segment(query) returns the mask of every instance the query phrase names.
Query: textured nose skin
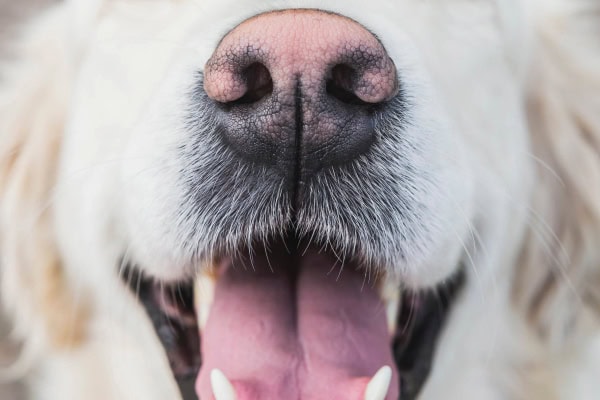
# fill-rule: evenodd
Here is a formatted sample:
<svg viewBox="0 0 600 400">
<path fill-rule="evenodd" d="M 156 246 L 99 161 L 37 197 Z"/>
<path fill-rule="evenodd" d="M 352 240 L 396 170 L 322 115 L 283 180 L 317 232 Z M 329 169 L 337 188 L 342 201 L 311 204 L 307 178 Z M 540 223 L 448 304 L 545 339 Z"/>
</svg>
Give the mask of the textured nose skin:
<svg viewBox="0 0 600 400">
<path fill-rule="evenodd" d="M 240 157 L 255 163 L 272 166 L 285 177 L 300 183 L 322 168 L 347 163 L 367 151 L 374 140 L 373 114 L 377 107 L 394 96 L 398 89 L 395 66 L 376 37 L 360 24 L 343 16 L 315 10 L 285 10 L 259 15 L 243 22 L 224 36 L 206 65 L 204 75 L 204 88 L 208 96 L 220 105 L 221 114 L 219 119 L 224 140 Z"/>
</svg>

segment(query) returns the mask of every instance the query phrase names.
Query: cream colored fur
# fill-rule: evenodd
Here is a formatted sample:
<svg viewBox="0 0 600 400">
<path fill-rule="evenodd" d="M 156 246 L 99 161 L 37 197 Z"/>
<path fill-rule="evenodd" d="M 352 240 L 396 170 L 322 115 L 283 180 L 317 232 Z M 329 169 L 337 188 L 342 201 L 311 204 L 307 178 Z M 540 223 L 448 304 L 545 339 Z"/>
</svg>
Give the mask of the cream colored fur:
<svg viewBox="0 0 600 400">
<path fill-rule="evenodd" d="M 442 98 L 453 107 L 451 113 L 460 127 L 476 127 L 466 139 L 471 157 L 482 166 L 482 180 L 496 182 L 473 206 L 493 229 L 473 232 L 480 246 L 473 249 L 467 284 L 456 304 L 440 340 L 432 373 L 419 400 L 453 399 L 596 400 L 600 392 L 600 232 L 600 4 L 590 0 L 541 0 L 494 2 L 475 7 L 459 0 L 443 5 L 406 1 L 399 2 L 416 17 L 403 20 L 433 77 L 439 83 Z M 73 205 L 78 186 L 87 180 L 102 182 L 116 166 L 107 155 L 120 145 L 117 133 L 101 138 L 103 130 L 121 132 L 134 122 L 166 72 L 174 70 L 170 63 L 178 52 L 195 45 L 181 41 L 180 30 L 194 25 L 194 13 L 210 17 L 219 4 L 184 1 L 79 1 L 58 5 L 25 29 L 18 62 L 3 68 L 0 89 L 0 275 L 2 301 L 14 321 L 15 337 L 26 344 L 20 361 L 2 377 L 26 377 L 32 399 L 175 399 L 179 397 L 164 354 L 147 318 L 133 296 L 121 287 L 114 269 L 106 267 L 123 248 L 91 246 L 78 231 L 92 224 L 102 238 L 125 235 L 108 221 L 98 221 L 103 204 L 118 202 L 119 190 L 108 185 L 91 192 L 100 211 L 78 210 Z M 494 14 L 494 39 L 506 64 L 486 71 L 462 71 L 461 58 L 484 57 L 468 39 L 476 17 L 469 13 Z M 115 80 L 121 76 L 133 97 L 121 99 L 118 85 L 93 86 L 89 74 L 90 62 L 106 63 Z M 496 95 L 507 99 L 505 111 L 524 114 L 527 126 L 499 117 L 485 125 L 487 98 Z M 85 126 L 70 117 L 86 115 L 95 132 L 79 132 L 82 137 L 98 137 L 97 144 L 79 147 L 73 126 Z M 477 80 L 494 80 L 499 73 L 512 77 L 511 87 L 497 87 L 498 93 L 477 92 Z M 128 66 L 152 53 L 154 63 L 144 76 L 126 76 Z M 444 32 L 435 30 L 440 17 L 464 19 L 463 32 Z M 114 108 L 85 108 L 86 94 L 107 100 Z M 444 47 L 435 36 L 463 39 L 453 47 Z M 72 171 L 69 162 L 79 156 L 89 168 Z M 447 55 L 447 66 L 435 66 L 439 54 Z M 488 209 L 487 204 L 503 204 L 504 212 Z M 339 8 L 352 13 L 352 1 Z M 67 149 L 64 138 L 67 130 L 72 138 Z M 208 32 L 204 35 L 218 38 L 218 32 Z M 120 65 L 110 70 L 111 59 Z M 457 79 L 443 79 L 444 73 Z"/>
</svg>

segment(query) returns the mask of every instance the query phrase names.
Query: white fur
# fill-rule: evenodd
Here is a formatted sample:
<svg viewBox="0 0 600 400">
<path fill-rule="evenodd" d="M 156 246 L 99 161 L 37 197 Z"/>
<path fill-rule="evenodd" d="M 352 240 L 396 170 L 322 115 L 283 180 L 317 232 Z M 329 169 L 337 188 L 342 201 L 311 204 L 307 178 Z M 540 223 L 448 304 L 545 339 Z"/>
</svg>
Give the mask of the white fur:
<svg viewBox="0 0 600 400">
<path fill-rule="evenodd" d="M 184 192 L 178 180 L 182 163 L 174 149 L 190 140 L 182 122 L 188 101 L 184 96 L 223 34 L 249 16 L 276 8 L 309 7 L 325 8 L 353 18 L 377 34 L 398 67 L 399 76 L 413 103 L 406 140 L 420 152 L 404 154 L 406 162 L 427 176 L 410 198 L 428 211 L 407 229 L 416 239 L 405 246 L 407 262 L 392 265 L 393 256 L 384 255 L 387 271 L 411 287 L 429 287 L 448 278 L 461 263 L 466 268 L 467 282 L 442 333 L 431 375 L 419 399 L 594 399 L 600 391 L 600 334 L 598 316 L 600 305 L 586 299 L 597 294 L 589 282 L 599 283 L 600 253 L 588 243 L 598 243 L 600 227 L 600 106 L 589 90 L 600 86 L 600 59 L 600 45 L 589 36 L 600 31 L 600 16 L 588 16 L 583 29 L 573 29 L 587 15 L 576 12 L 587 7 L 598 12 L 600 7 L 584 0 L 526 1 L 372 1 L 367 14 L 364 1 L 286 1 L 269 4 L 258 1 L 87 1 L 63 3 L 32 24 L 23 44 L 23 59 L 6 71 L 11 78 L 0 91 L 0 188 L 0 246 L 3 301 L 15 319 L 18 337 L 26 341 L 36 372 L 28 378 L 34 399 L 178 399 L 164 353 L 141 306 L 118 279 L 121 258 L 138 263 L 146 272 L 164 279 L 176 279 L 193 272 L 197 262 L 181 244 L 184 236 L 202 241 L 213 226 L 187 226 L 176 218 Z M 43 274 L 36 257 L 23 256 L 28 247 L 57 259 L 73 303 L 85 303 L 85 310 L 72 313 L 87 316 L 85 340 L 71 349 L 53 345 L 53 328 L 46 323 L 34 282 Z M 540 291 L 548 309 L 535 319 L 530 314 L 531 304 L 547 276 L 557 272 L 561 272 L 556 291 Z M 540 100 L 552 100 L 565 111 L 563 144 L 552 117 L 531 106 Z M 573 68 L 554 66 L 561 49 L 558 37 L 568 41 Z M 551 248 L 564 243 L 566 255 L 558 264 Z M 58 146 L 47 162 L 39 158 L 53 142 Z M 37 171 L 52 172 L 47 179 L 36 180 Z M 568 156 L 559 151 L 579 143 Z M 200 252 L 208 257 L 213 249 L 207 244 Z M 559 207 L 574 206 L 572 214 Z M 17 164 L 6 162 L 16 154 Z M 553 204 L 555 194 L 564 203 Z"/>
</svg>

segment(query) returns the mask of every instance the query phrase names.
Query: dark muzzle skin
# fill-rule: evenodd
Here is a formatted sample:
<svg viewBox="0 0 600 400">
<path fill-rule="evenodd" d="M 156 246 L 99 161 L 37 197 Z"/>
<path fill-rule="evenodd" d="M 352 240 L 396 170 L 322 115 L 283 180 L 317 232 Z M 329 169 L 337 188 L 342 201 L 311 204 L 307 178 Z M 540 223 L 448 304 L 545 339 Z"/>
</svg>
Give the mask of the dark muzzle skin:
<svg viewBox="0 0 600 400">
<path fill-rule="evenodd" d="M 204 73 L 204 88 L 209 98 L 222 105 L 219 118 L 223 140 L 238 156 L 249 162 L 269 166 L 293 184 L 306 180 L 321 169 L 351 161 L 367 151 L 374 140 L 373 121 L 372 115 L 375 108 L 393 97 L 398 91 L 396 71 L 394 64 L 377 38 L 357 22 L 339 15 L 313 10 L 286 10 L 259 15 L 245 21 L 226 34 L 207 63 Z"/>
</svg>

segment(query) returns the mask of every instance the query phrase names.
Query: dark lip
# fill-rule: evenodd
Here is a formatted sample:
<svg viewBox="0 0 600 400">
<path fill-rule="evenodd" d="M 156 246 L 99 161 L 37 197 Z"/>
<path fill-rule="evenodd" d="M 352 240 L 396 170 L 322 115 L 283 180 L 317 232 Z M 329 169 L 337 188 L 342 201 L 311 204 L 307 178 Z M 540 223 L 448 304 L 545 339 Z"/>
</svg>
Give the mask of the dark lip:
<svg viewBox="0 0 600 400">
<path fill-rule="evenodd" d="M 133 292 L 144 307 L 162 344 L 171 366 L 172 373 L 178 384 L 184 400 L 198 400 L 194 390 L 194 384 L 201 365 L 200 338 L 193 305 L 193 284 L 187 281 L 175 284 L 166 284 L 143 275 L 139 268 L 128 266 L 121 276 L 128 287 Z M 407 290 L 403 291 L 401 304 L 393 346 L 394 358 L 400 374 L 401 384 L 400 400 L 415 400 L 427 379 L 432 367 L 438 338 L 451 308 L 465 281 L 464 268 L 459 268 L 455 275 L 435 288 L 417 292 Z M 170 303 L 166 308 L 164 303 L 165 299 Z"/>
<path fill-rule="evenodd" d="M 438 339 L 456 298 L 464 287 L 466 276 L 462 265 L 451 278 L 433 289 L 418 293 L 414 293 L 413 301 L 405 301 L 398 315 L 397 329 L 393 347 L 394 355 L 401 381 L 401 391 L 400 400 L 412 400 L 416 398 L 426 381 L 432 368 Z M 418 312 L 414 313 L 411 308 L 414 302 L 418 302 Z M 402 328 L 410 330 L 409 334 L 402 332 Z"/>
</svg>

